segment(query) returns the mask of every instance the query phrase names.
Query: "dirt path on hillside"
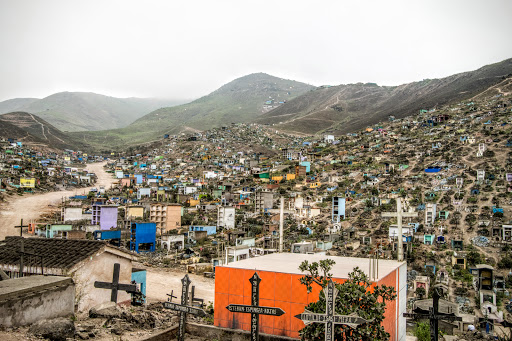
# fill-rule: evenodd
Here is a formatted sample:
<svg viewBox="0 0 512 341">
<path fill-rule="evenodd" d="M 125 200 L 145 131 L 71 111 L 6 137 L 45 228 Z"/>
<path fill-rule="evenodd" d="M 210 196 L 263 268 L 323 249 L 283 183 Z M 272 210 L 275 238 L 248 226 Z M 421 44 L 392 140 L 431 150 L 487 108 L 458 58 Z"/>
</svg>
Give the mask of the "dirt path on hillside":
<svg viewBox="0 0 512 341">
<path fill-rule="evenodd" d="M 20 219 L 24 219 L 24 225 L 33 220 L 37 220 L 43 214 L 51 211 L 56 208 L 48 205 L 56 205 L 61 201 L 63 197 L 67 197 L 75 195 L 87 194 L 92 187 L 104 186 L 108 189 L 115 180 L 110 173 L 106 173 L 103 167 L 107 162 L 97 163 L 87 164 L 86 170 L 97 175 L 98 179 L 95 185 L 90 187 L 73 190 L 68 190 L 31 195 L 27 194 L 22 196 L 14 195 L 7 198 L 7 202 L 0 205 L 0 240 L 4 240 L 6 236 L 19 235 L 19 229 L 13 227 L 20 224 Z"/>
</svg>

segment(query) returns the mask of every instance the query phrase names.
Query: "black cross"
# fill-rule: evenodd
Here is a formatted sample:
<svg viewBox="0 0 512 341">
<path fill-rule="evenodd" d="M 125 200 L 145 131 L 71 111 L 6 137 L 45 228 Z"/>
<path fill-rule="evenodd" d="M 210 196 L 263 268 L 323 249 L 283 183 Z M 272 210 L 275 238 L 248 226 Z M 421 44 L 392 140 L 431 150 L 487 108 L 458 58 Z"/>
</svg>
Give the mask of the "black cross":
<svg viewBox="0 0 512 341">
<path fill-rule="evenodd" d="M 176 298 L 178 297 L 173 295 L 173 291 L 172 289 L 171 294 L 167 294 L 165 295 L 169 296 L 168 301 L 171 302 L 172 302 L 173 297 L 174 298 Z"/>
<path fill-rule="evenodd" d="M 326 313 L 322 314 L 318 313 L 313 313 L 305 309 L 304 313 L 296 315 L 295 317 L 303 321 L 305 325 L 313 323 L 321 323 L 325 324 L 325 341 L 333 341 L 335 336 L 334 325 L 338 324 L 343 325 L 347 325 L 352 328 L 357 328 L 358 325 L 371 322 L 374 320 L 367 320 L 359 316 L 355 313 L 348 315 L 339 315 L 335 313 L 335 303 L 338 292 L 333 281 L 330 280 L 326 288 L 323 289 L 326 301 Z"/>
<path fill-rule="evenodd" d="M 22 218 L 19 226 L 15 226 L 15 228 L 20 228 L 20 237 L 22 237 L 23 229 L 24 227 L 28 227 L 28 225 L 23 225 L 23 220 Z"/>
<path fill-rule="evenodd" d="M 128 293 L 134 293 L 137 289 L 136 285 L 132 284 L 123 284 L 119 283 L 120 269 L 120 264 L 115 262 L 114 266 L 112 283 L 106 282 L 95 281 L 94 286 L 95 288 L 108 289 L 112 289 L 111 296 L 111 301 L 117 303 L 118 291 L 125 291 Z"/>
<path fill-rule="evenodd" d="M 253 276 L 249 280 L 252 286 L 251 295 L 251 306 L 231 304 L 226 307 L 230 312 L 243 313 L 251 313 L 251 341 L 259 341 L 259 315 L 282 316 L 285 312 L 280 308 L 259 306 L 259 286 L 261 279 L 256 271 Z"/>
<path fill-rule="evenodd" d="M 182 289 L 181 304 L 173 303 L 168 301 L 163 303 L 164 308 L 179 312 L 180 316 L 179 328 L 178 337 L 178 341 L 184 341 L 186 319 L 186 315 L 189 313 L 198 316 L 205 316 L 206 314 L 204 310 L 194 307 L 187 305 L 188 299 L 188 294 L 189 286 L 191 282 L 187 274 L 181 281 L 182 283 Z M 171 299 L 176 296 L 171 295 Z"/>
<path fill-rule="evenodd" d="M 434 289 L 433 296 L 433 307 L 429 308 L 429 314 L 405 313 L 402 315 L 407 318 L 424 319 L 429 319 L 430 323 L 430 331 L 431 341 L 438 341 L 438 321 L 443 320 L 452 322 L 455 321 L 462 321 L 461 317 L 442 315 L 439 314 L 439 302 L 440 296 L 437 290 L 438 289 Z"/>
</svg>

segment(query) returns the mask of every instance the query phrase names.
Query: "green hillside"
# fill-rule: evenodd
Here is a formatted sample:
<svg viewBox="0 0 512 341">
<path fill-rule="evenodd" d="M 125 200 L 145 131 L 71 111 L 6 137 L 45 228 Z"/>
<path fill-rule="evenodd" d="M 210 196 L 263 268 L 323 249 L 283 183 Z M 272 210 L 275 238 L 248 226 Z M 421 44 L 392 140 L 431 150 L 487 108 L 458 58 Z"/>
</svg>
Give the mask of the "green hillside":
<svg viewBox="0 0 512 341">
<path fill-rule="evenodd" d="M 239 78 L 223 86 L 210 94 L 190 103 L 170 108 L 161 108 L 139 119 L 127 128 L 132 129 L 139 129 L 150 131 L 166 130 L 170 132 L 177 132 L 186 127 L 201 130 L 233 123 L 251 122 L 263 114 L 265 101 L 272 99 L 277 102 L 290 100 L 314 88 L 308 84 L 287 80 L 261 73 L 256 73 Z"/>
</svg>

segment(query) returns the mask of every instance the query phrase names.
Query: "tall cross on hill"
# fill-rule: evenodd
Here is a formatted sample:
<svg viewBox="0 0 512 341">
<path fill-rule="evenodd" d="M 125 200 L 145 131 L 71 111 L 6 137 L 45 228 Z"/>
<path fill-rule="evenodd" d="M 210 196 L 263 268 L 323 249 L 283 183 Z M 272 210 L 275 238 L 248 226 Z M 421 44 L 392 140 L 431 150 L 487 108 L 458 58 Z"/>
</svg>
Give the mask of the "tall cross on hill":
<svg viewBox="0 0 512 341">
<path fill-rule="evenodd" d="M 382 217 L 397 217 L 398 233 L 398 250 L 397 261 L 403 261 L 403 254 L 402 219 L 404 217 L 417 217 L 419 213 L 415 212 L 402 212 L 401 202 L 401 198 L 397 198 L 396 203 L 397 201 L 397 209 L 396 213 L 394 212 L 383 212 Z"/>
</svg>

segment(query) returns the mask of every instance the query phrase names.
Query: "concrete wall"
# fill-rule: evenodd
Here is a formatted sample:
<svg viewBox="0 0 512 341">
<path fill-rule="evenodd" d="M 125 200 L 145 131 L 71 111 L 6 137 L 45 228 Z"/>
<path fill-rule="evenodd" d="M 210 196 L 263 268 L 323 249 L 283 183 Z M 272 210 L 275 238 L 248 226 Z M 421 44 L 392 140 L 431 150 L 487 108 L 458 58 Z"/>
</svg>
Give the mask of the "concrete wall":
<svg viewBox="0 0 512 341">
<path fill-rule="evenodd" d="M 251 336 L 249 332 L 241 330 L 235 330 L 206 325 L 191 323 L 186 323 L 186 332 L 190 335 L 215 340 L 247 341 L 251 340 Z M 173 340 L 177 337 L 178 331 L 178 325 L 176 325 L 160 333 L 153 335 L 148 338 L 144 339 L 144 341 L 164 341 Z M 288 341 L 297 340 L 288 337 L 265 334 L 260 332 L 259 337 L 260 341 Z"/>
<path fill-rule="evenodd" d="M 93 256 L 91 260 L 86 262 L 83 266 L 76 270 L 72 276 L 76 284 L 76 295 L 77 313 L 87 312 L 91 308 L 109 302 L 111 297 L 111 290 L 95 288 L 93 281 L 112 282 L 113 278 L 113 273 L 114 263 L 120 263 L 120 277 L 119 282 L 128 285 L 131 281 L 132 265 L 131 260 L 116 255 L 109 252 L 105 252 L 98 255 Z M 124 291 L 118 291 L 118 303 L 129 301 L 132 297 Z"/>
<path fill-rule="evenodd" d="M 53 276 L 31 276 L 3 281 L 0 287 L 0 326 L 11 327 L 15 327 L 29 325 L 43 319 L 48 319 L 60 317 L 74 316 L 75 286 L 70 278 Z M 6 285 L 11 287 L 6 289 Z"/>
<path fill-rule="evenodd" d="M 64 221 L 73 221 L 82 220 L 82 208 L 80 207 L 67 207 L 65 208 L 64 209 Z"/>
</svg>

